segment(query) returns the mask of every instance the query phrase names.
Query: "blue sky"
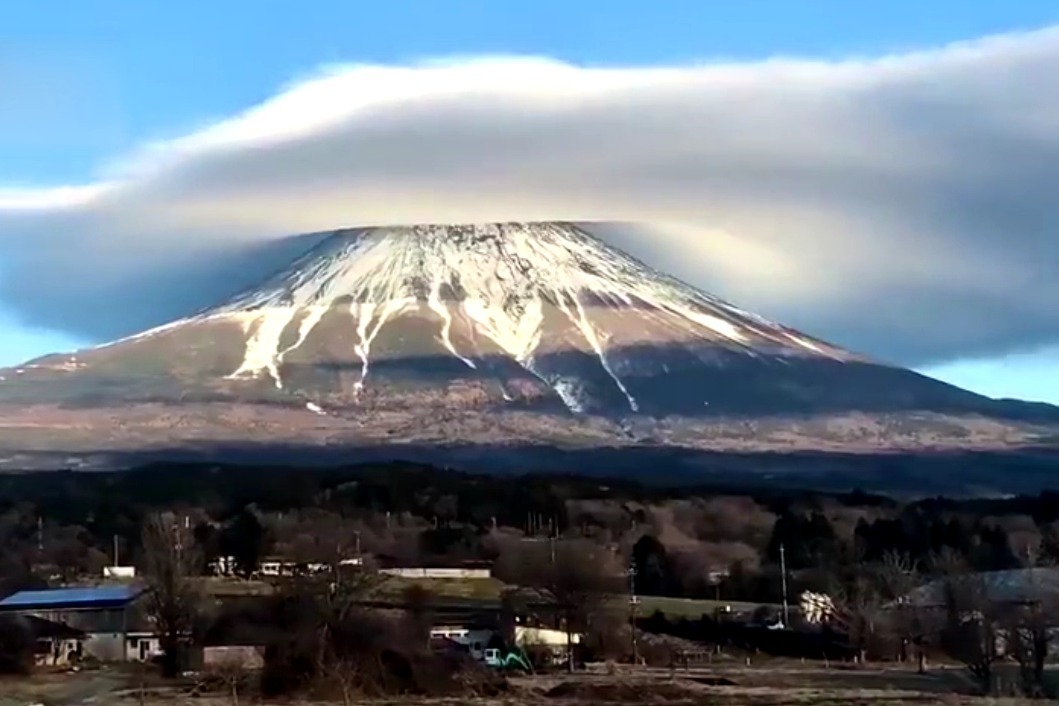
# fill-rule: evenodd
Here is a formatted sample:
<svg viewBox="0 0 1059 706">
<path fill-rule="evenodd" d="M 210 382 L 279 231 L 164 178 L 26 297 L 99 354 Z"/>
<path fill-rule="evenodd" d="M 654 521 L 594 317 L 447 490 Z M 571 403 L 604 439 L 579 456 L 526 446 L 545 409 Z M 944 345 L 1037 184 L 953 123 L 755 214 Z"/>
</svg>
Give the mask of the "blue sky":
<svg viewBox="0 0 1059 706">
<path fill-rule="evenodd" d="M 9 96 L 0 115 L 0 186 L 37 187 L 90 181 L 107 161 L 147 141 L 173 137 L 260 103 L 285 85 L 313 73 L 322 65 L 354 62 L 399 63 L 422 58 L 491 54 L 543 55 L 583 65 L 669 65 L 709 59 L 755 60 L 779 55 L 829 58 L 893 53 L 1004 32 L 1028 30 L 1059 22 L 1059 6 L 1054 1 L 894 0 L 743 0 L 734 3 L 715 0 L 393 0 L 376 3 L 246 0 L 129 3 L 117 0 L 84 0 L 64 6 L 60 13 L 46 3 L 15 2 L 0 11 L 0 88 Z M 949 365 L 931 372 L 988 393 L 1059 401 L 1059 382 L 1048 379 L 1057 359 L 1048 355 Z M 36 330 L 0 309 L 0 365 L 79 343 L 59 333 Z"/>
</svg>

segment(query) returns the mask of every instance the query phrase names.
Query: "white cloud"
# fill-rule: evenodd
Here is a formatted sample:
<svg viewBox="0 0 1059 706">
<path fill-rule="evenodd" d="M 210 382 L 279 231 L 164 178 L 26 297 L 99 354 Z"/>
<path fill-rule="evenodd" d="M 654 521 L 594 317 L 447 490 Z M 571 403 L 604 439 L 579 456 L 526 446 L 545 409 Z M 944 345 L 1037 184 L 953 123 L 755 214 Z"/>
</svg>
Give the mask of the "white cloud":
<svg viewBox="0 0 1059 706">
<path fill-rule="evenodd" d="M 40 192 L 0 192 L 0 300 L 41 324 L 95 337 L 110 336 L 178 315 L 259 276 L 297 248 L 279 239 L 288 234 L 378 223 L 536 219 L 631 221 L 639 227 L 605 229 L 609 240 L 711 292 L 839 343 L 911 364 L 1005 352 L 1059 341 L 1059 198 L 1059 28 L 874 59 L 826 62 L 784 60 L 644 69 L 583 68 L 543 59 L 494 57 L 397 67 L 340 66 L 290 87 L 266 103 L 179 139 L 159 142 L 108 166 L 99 183 Z"/>
</svg>

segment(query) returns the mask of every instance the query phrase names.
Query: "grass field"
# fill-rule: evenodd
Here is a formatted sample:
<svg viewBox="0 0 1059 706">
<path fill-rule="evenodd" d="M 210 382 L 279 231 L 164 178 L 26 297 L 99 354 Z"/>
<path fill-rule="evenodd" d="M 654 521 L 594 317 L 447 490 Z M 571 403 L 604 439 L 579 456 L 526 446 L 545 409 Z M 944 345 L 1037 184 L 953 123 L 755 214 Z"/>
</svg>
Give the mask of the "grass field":
<svg viewBox="0 0 1059 706">
<path fill-rule="evenodd" d="M 414 579 L 393 577 L 386 580 L 382 589 L 385 594 L 397 596 L 410 585 L 419 585 L 441 598 L 457 598 L 490 601 L 499 599 L 504 590 L 512 587 L 496 579 Z M 752 612 L 762 604 L 744 602 L 690 599 L 655 596 L 639 596 L 639 615 L 648 616 L 659 610 L 668 617 L 696 619 L 705 614 L 711 616 L 718 610 L 730 609 L 737 612 Z M 779 611 L 782 607 L 769 605 L 773 610 Z M 617 596 L 617 600 L 624 601 L 626 596 Z"/>
<path fill-rule="evenodd" d="M 498 600 L 505 589 L 514 588 L 496 579 L 412 579 L 395 577 L 387 580 L 383 587 L 386 593 L 397 595 L 409 585 L 420 585 L 438 597 L 488 600 Z M 752 612 L 763 604 L 733 601 L 675 598 L 659 596 L 638 596 L 640 616 L 648 616 L 659 610 L 668 617 L 696 619 L 704 615 L 713 615 L 716 611 L 728 608 L 736 612 Z M 782 606 L 768 604 L 769 608 L 779 612 Z M 621 595 L 615 598 L 620 601 L 625 601 L 627 596 Z"/>
<path fill-rule="evenodd" d="M 671 618 L 681 618 L 696 619 L 704 615 L 711 616 L 717 611 L 729 608 L 733 611 L 743 613 L 749 613 L 764 605 L 778 612 L 782 609 L 780 605 L 763 604 L 735 601 L 688 599 L 657 596 L 639 596 L 639 615 L 648 616 L 658 611 Z"/>
</svg>

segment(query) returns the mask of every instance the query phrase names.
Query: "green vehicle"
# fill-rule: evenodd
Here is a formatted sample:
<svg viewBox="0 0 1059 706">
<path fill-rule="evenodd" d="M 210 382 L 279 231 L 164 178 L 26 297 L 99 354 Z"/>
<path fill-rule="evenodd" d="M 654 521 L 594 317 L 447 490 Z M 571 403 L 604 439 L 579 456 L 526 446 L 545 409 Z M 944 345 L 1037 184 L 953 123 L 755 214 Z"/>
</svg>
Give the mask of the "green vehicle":
<svg viewBox="0 0 1059 706">
<path fill-rule="evenodd" d="M 527 673 L 532 673 L 533 669 L 526 655 L 520 649 L 510 650 L 504 650 L 497 648 L 486 648 L 483 653 L 483 662 L 488 666 L 503 671 L 511 671 Z"/>
</svg>

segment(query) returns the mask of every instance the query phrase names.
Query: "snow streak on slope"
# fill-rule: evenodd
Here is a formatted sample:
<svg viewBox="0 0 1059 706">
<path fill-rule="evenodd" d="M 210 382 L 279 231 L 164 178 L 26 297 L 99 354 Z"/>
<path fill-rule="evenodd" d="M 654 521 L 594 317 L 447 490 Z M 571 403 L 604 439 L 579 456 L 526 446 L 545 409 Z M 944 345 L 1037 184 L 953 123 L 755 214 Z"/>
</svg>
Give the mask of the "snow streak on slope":
<svg viewBox="0 0 1059 706">
<path fill-rule="evenodd" d="M 243 329 L 249 336 L 243 363 L 228 377 L 233 378 L 257 376 L 261 371 L 268 371 L 278 388 L 282 386 L 278 367 L 283 355 L 279 350 L 281 337 L 286 328 L 293 320 L 297 313 L 297 309 L 288 306 L 275 308 L 256 316 L 243 317 Z"/>
<path fill-rule="evenodd" d="M 232 377 L 269 376 L 281 388 L 280 369 L 284 356 L 302 346 L 328 310 L 347 306 L 355 333 L 354 353 L 362 364 L 358 390 L 368 383 L 372 343 L 387 324 L 410 312 L 428 313 L 438 320 L 437 338 L 446 350 L 470 368 L 477 368 L 474 351 L 459 352 L 451 336 L 455 319 L 492 342 L 518 364 L 550 385 L 571 409 L 581 409 L 577 380 L 552 378 L 536 364 L 549 310 L 564 316 L 634 411 L 637 405 L 607 353 L 611 336 L 602 322 L 589 319 L 593 312 L 614 311 L 638 314 L 645 324 L 661 326 L 691 340 L 706 341 L 752 354 L 766 349 L 770 354 L 820 356 L 848 359 L 849 354 L 747 313 L 650 268 L 622 252 L 609 247 L 575 225 L 564 223 L 514 223 L 508 224 L 402 226 L 336 232 L 263 285 L 223 305 L 189 321 L 231 317 L 241 322 L 247 337 L 244 359 Z M 294 343 L 283 349 L 280 342 L 295 320 L 299 322 Z"/>
<path fill-rule="evenodd" d="M 456 357 L 473 369 L 477 367 L 474 361 L 459 354 L 456 350 L 451 338 L 452 317 L 450 311 L 441 298 L 440 293 L 442 283 L 440 279 L 436 279 L 431 288 L 428 303 L 430 309 L 436 313 L 443 321 L 441 336 L 444 346 Z"/>
<path fill-rule="evenodd" d="M 387 321 L 397 316 L 406 310 L 415 306 L 417 302 L 416 298 L 404 297 L 381 302 L 379 305 L 373 302 L 360 303 L 354 302 L 351 306 L 350 311 L 357 325 L 358 342 L 353 348 L 362 363 L 360 380 L 355 385 L 358 392 L 363 389 L 368 375 L 370 364 L 370 353 L 371 345 Z"/>
</svg>

